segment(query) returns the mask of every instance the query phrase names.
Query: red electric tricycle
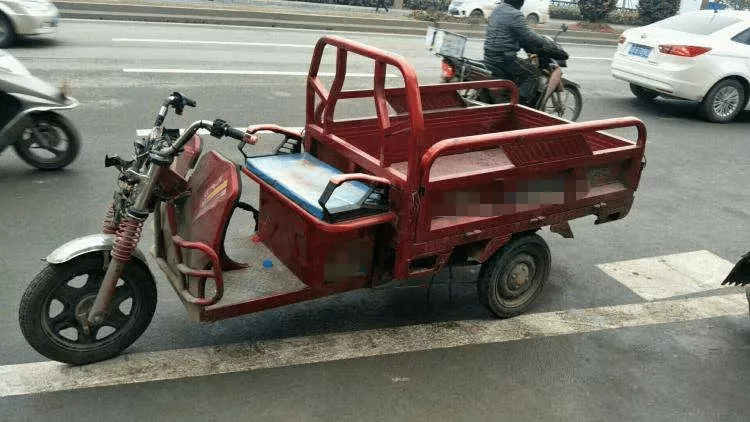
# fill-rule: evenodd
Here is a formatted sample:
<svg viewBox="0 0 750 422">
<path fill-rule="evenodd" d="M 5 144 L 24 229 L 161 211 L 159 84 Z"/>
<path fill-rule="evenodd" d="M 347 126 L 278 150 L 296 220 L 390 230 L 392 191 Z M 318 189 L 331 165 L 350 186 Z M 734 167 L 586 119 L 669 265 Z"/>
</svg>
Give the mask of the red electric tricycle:
<svg viewBox="0 0 750 422">
<path fill-rule="evenodd" d="M 149 325 L 156 307 L 156 282 L 146 257 L 138 245 L 146 220 L 153 214 L 154 244 L 150 252 L 195 321 L 214 321 L 361 288 L 371 288 L 435 274 L 453 266 L 481 265 L 477 282 L 480 301 L 499 318 L 512 317 L 525 311 L 539 294 L 550 272 L 550 250 L 536 231 L 546 227 L 565 237 L 573 237 L 568 221 L 593 214 L 597 224 L 621 219 L 629 213 L 643 168 L 646 130 L 636 117 L 573 123 L 518 104 L 518 89 L 507 81 L 480 81 L 419 86 L 415 70 L 402 57 L 334 36 L 326 36 L 317 41 L 307 79 L 306 120 L 303 130 L 296 131 L 274 125 L 260 125 L 238 130 L 223 120 L 197 121 L 182 131 L 162 128 L 169 107 L 180 113 L 195 102 L 176 92 L 163 103 L 151 133 L 135 142 L 132 160 L 107 155 L 105 165 L 118 169 L 118 185 L 100 233 L 72 240 L 48 255 L 45 266 L 27 288 L 20 305 L 20 323 L 24 337 L 40 354 L 63 363 L 84 364 L 113 357 L 133 343 Z M 217 138 L 235 138 L 244 157 L 240 166 L 214 151 L 204 152 L 199 129 Z M 463 89 L 502 88 L 512 92 L 510 103 L 489 105 L 468 104 L 459 94 Z M 374 63 L 374 76 L 366 89 L 343 89 L 349 61 Z M 246 155 L 264 131 L 280 134 L 284 139 L 270 154 Z M 332 53 L 334 71 L 329 85 L 319 73 L 324 51 Z M 636 142 L 601 131 L 629 127 L 637 129 Z M 356 112 L 363 104 L 375 110 L 365 118 L 340 118 L 340 112 Z M 256 199 L 242 198 L 242 173 L 258 191 Z"/>
</svg>

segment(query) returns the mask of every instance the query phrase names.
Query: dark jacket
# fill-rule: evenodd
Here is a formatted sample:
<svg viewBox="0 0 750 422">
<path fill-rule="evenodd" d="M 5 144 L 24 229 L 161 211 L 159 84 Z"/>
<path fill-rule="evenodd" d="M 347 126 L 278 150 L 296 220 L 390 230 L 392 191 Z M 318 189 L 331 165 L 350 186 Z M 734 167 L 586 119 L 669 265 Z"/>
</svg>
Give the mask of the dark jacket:
<svg viewBox="0 0 750 422">
<path fill-rule="evenodd" d="M 484 51 L 485 59 L 496 61 L 504 60 L 502 58 L 514 57 L 521 48 L 527 51 L 538 49 L 540 45 L 544 45 L 544 39 L 528 27 L 521 11 L 503 2 L 494 10 L 489 19 L 484 46 Z"/>
</svg>

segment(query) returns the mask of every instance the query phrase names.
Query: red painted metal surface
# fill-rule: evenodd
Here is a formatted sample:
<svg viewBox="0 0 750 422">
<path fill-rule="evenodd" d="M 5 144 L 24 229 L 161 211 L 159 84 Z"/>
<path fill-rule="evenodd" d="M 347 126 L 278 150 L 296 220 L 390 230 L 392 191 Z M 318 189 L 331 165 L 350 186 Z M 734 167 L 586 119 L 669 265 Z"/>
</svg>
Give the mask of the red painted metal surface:
<svg viewBox="0 0 750 422">
<path fill-rule="evenodd" d="M 171 164 L 170 169 L 175 173 L 185 179 L 188 171 L 194 167 L 202 152 L 202 140 L 199 135 L 195 135 L 185 145 L 181 154 L 175 158 L 174 162 Z"/>
<path fill-rule="evenodd" d="M 249 144 L 253 145 L 257 143 L 258 137 L 254 134 L 260 131 L 269 131 L 281 134 L 293 139 L 300 141 L 302 138 L 301 134 L 290 130 L 286 128 L 273 124 L 264 124 L 260 125 L 252 125 L 246 128 L 246 135 L 243 141 Z"/>
<path fill-rule="evenodd" d="M 634 117 L 573 124 L 518 104 L 518 90 L 511 82 L 494 80 L 418 86 L 415 70 L 400 56 L 334 36 L 326 36 L 316 44 L 307 80 L 306 117 L 304 136 L 270 125 L 249 126 L 247 134 L 266 129 L 303 140 L 306 151 L 343 172 L 332 179 L 335 184 L 354 179 L 389 186 L 390 212 L 330 224 L 309 213 L 243 166 L 243 173 L 260 186 L 258 239 L 308 287 L 295 292 L 272 295 L 226 306 L 201 307 L 201 320 L 211 321 L 373 285 L 380 277 L 402 279 L 436 273 L 459 256 L 472 262 L 485 262 L 516 234 L 550 226 L 562 234 L 571 234 L 567 221 L 590 215 L 597 216 L 597 224 L 622 218 L 630 211 L 640 175 L 646 140 L 645 125 Z M 176 242 L 169 266 L 194 278 L 209 278 L 221 266 L 223 231 L 239 191 L 234 165 L 216 155 L 200 162 L 187 184 L 194 190 L 191 198 L 166 206 L 164 237 Z M 352 53 L 373 61 L 372 89 L 345 90 L 344 81 Z M 470 108 L 456 93 L 457 89 L 509 89 L 511 103 Z M 356 119 L 337 119 L 336 109 L 342 100 L 371 99 L 375 115 Z M 325 48 L 334 49 L 335 73 L 328 88 L 318 76 Z M 232 174 L 227 193 L 212 205 L 205 201 L 223 174 Z M 638 135 L 635 143 L 600 131 L 628 127 L 636 128 Z M 386 72 L 395 67 L 403 82 L 402 88 L 386 88 Z M 192 295 L 200 297 L 205 285 L 195 281 L 188 285 Z M 524 198 L 531 193 L 545 199 L 538 203 Z M 182 257 L 192 247 L 202 256 Z M 494 203 L 503 203 L 505 212 L 492 211 Z"/>
<path fill-rule="evenodd" d="M 183 298 L 191 303 L 202 306 L 208 306 L 216 303 L 222 298 L 224 290 L 223 276 L 219 258 L 215 249 L 205 243 L 185 241 L 178 235 L 174 235 L 171 239 L 178 248 L 197 250 L 204 254 L 209 258 L 211 265 L 211 270 L 198 270 L 190 267 L 184 264 L 179 264 L 175 267 L 179 272 L 187 276 L 196 277 L 200 279 L 211 278 L 215 279 L 215 294 L 210 298 L 198 297 L 194 297 L 189 291 L 185 283 L 183 290 Z"/>
<path fill-rule="evenodd" d="M 165 225 L 161 219 L 158 245 L 165 249 L 162 257 L 175 273 L 184 275 L 182 294 L 184 299 L 191 303 L 205 306 L 217 303 L 223 293 L 223 280 L 222 271 L 234 266 L 231 260 L 224 262 L 223 244 L 225 229 L 239 195 L 240 188 L 238 174 L 235 164 L 211 150 L 201 158 L 196 167 L 194 172 L 186 183 L 186 187 L 191 192 L 190 196 L 165 203 L 162 209 L 167 220 Z M 211 298 L 205 298 L 205 286 L 206 278 L 213 278 L 216 284 L 215 295 Z M 167 251 L 167 245 L 172 245 L 172 249 Z"/>
</svg>

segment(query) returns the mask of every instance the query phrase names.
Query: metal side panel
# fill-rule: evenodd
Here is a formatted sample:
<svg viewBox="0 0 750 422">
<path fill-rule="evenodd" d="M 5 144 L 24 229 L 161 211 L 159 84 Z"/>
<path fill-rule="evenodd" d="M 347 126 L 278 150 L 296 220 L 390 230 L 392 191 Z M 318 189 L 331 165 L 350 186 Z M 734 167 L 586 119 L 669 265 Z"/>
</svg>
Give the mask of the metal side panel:
<svg viewBox="0 0 750 422">
<path fill-rule="evenodd" d="M 225 290 L 222 299 L 215 305 L 207 307 L 208 311 L 271 296 L 304 290 L 307 286 L 268 249 L 263 243 L 252 241 L 254 223 L 250 214 L 239 209 L 235 212 L 227 232 L 224 244 L 227 255 L 234 261 L 249 264 L 247 268 L 223 272 Z M 213 283 L 207 280 L 207 295 L 213 294 Z M 264 261 L 270 262 L 270 267 L 264 267 Z"/>
</svg>

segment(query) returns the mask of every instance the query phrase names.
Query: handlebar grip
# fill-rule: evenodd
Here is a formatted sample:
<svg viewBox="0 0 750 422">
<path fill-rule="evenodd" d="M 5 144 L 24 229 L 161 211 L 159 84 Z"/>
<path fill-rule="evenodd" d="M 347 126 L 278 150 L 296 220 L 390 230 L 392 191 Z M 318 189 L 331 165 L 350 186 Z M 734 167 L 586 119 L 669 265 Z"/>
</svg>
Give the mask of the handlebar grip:
<svg viewBox="0 0 750 422">
<path fill-rule="evenodd" d="M 245 137 L 245 132 L 246 131 L 227 126 L 225 134 L 228 136 L 234 139 L 241 141 L 243 141 Z"/>
<path fill-rule="evenodd" d="M 188 98 L 187 97 L 183 97 L 184 104 L 190 107 L 196 107 L 196 101 Z"/>
</svg>

